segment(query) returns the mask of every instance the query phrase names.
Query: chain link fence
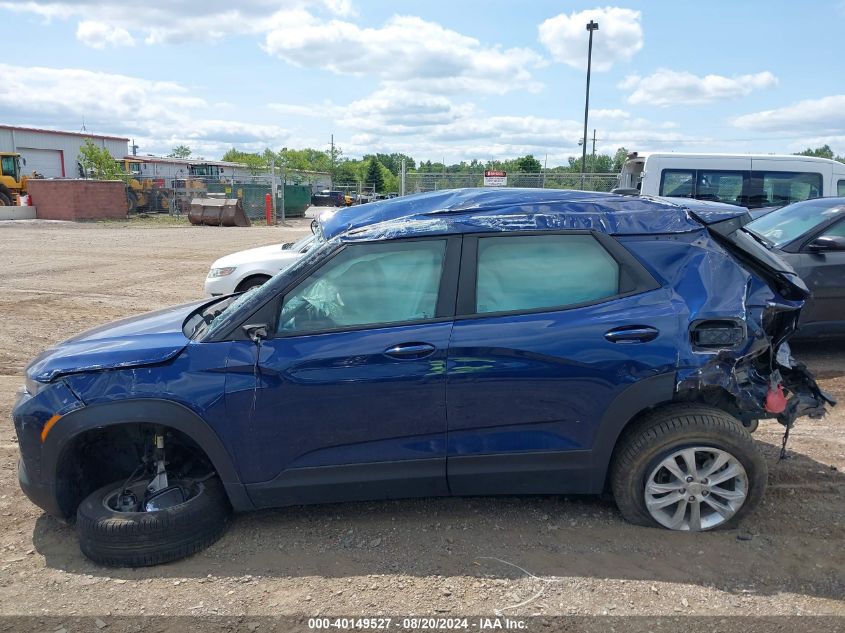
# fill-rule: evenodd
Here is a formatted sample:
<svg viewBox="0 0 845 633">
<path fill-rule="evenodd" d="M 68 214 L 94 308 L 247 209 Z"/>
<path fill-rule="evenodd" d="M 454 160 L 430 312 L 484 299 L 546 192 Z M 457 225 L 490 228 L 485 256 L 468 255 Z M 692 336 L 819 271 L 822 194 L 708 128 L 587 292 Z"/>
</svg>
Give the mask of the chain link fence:
<svg viewBox="0 0 845 633">
<path fill-rule="evenodd" d="M 266 213 L 266 195 L 274 193 L 271 173 L 254 173 L 231 170 L 225 178 L 222 174 L 205 176 L 190 175 L 183 173 L 163 174 L 153 178 L 134 173 L 127 183 L 127 198 L 130 213 L 168 213 L 172 215 L 188 214 L 193 198 L 219 197 L 240 199 L 246 214 L 251 220 L 264 220 Z M 277 167 L 275 177 L 276 200 L 273 221 L 281 218 L 284 210 L 284 217 L 302 217 L 310 205 L 312 193 L 332 187 L 330 175 L 319 172 L 283 171 Z"/>
<path fill-rule="evenodd" d="M 617 186 L 618 173 L 588 173 L 583 175 L 583 182 L 581 173 L 565 173 L 548 171 L 537 173 L 507 173 L 507 186 L 512 187 L 547 188 L 570 189 L 607 192 Z M 483 173 L 466 173 L 462 174 L 446 173 L 406 173 L 405 184 L 405 194 L 468 187 L 484 187 Z"/>
</svg>

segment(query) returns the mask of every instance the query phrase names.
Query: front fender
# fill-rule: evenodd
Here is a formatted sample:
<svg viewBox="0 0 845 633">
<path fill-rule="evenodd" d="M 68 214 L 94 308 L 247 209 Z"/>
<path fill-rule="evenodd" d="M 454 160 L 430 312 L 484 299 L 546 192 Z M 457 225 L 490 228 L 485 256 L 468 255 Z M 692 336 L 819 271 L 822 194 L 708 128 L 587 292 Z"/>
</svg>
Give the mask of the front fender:
<svg viewBox="0 0 845 633">
<path fill-rule="evenodd" d="M 177 430 L 189 437 L 204 451 L 221 479 L 235 511 L 245 511 L 255 508 L 240 480 L 232 458 L 216 433 L 199 415 L 183 405 L 163 399 L 133 399 L 92 405 L 71 411 L 57 422 L 48 435 L 42 449 L 42 478 L 45 483 L 56 482 L 57 467 L 66 449 L 79 434 L 89 430 L 123 424 L 144 423 L 160 424 Z"/>
</svg>

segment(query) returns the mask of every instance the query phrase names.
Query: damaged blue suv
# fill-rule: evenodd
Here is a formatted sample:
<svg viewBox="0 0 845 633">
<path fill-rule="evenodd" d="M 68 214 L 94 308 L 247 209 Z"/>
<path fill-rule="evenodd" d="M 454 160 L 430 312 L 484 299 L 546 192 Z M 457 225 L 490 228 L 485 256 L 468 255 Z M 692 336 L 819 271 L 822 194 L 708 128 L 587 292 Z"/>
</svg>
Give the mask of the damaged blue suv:
<svg viewBox="0 0 845 633">
<path fill-rule="evenodd" d="M 634 524 L 692 531 L 733 526 L 762 499 L 768 469 L 750 434 L 762 418 L 773 418 L 788 428 L 801 416 L 822 416 L 830 400 L 802 365 L 793 360 L 787 343 L 809 291 L 788 265 L 743 227 L 750 218 L 742 208 L 696 201 L 672 202 L 588 192 L 520 189 L 466 189 L 404 197 L 323 214 L 316 224 L 317 246 L 289 269 L 247 293 L 185 305 L 99 327 L 44 351 L 27 369 L 26 385 L 13 412 L 20 449 L 19 483 L 33 502 L 59 518 L 74 518 L 83 553 L 102 564 L 139 566 L 180 559 L 221 536 L 232 512 L 297 504 L 444 495 L 600 493 L 610 489 L 623 516 Z"/>
</svg>

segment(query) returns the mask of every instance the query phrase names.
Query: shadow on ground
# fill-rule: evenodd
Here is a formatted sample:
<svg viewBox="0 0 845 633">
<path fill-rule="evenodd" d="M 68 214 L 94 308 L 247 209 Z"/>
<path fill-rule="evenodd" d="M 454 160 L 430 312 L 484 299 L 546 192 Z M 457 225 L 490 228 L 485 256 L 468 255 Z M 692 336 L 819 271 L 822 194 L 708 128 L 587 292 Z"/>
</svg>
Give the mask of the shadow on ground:
<svg viewBox="0 0 845 633">
<path fill-rule="evenodd" d="M 541 576 L 589 577 L 691 583 L 737 592 L 752 587 L 756 593 L 773 594 L 785 591 L 824 597 L 841 597 L 845 591 L 845 558 L 841 545 L 845 540 L 845 475 L 798 452 L 778 464 L 778 447 L 761 442 L 771 469 L 768 497 L 740 529 L 688 535 L 626 524 L 611 501 L 597 497 L 526 497 L 422 499 L 296 507 L 239 515 L 228 533 L 216 545 L 182 562 L 136 570 L 100 568 L 80 554 L 72 528 L 44 515 L 37 520 L 33 541 L 49 567 L 71 572 L 134 579 L 169 577 L 236 577 L 248 574 L 275 577 L 339 577 L 375 574 L 465 576 L 516 578 L 524 573 L 500 561 L 506 561 Z"/>
</svg>

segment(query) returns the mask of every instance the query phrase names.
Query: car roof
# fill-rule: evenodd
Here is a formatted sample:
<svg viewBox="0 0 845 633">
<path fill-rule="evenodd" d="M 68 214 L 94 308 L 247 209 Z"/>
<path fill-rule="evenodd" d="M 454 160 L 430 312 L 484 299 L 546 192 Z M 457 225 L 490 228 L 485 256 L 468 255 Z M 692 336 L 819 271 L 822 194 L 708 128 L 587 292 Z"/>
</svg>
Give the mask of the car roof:
<svg viewBox="0 0 845 633">
<path fill-rule="evenodd" d="M 323 212 L 318 218 L 323 236 L 327 239 L 342 235 L 356 239 L 374 239 L 424 234 L 516 230 L 593 230 L 610 234 L 655 234 L 678 233 L 701 230 L 702 224 L 729 219 L 748 212 L 743 207 L 702 201 L 631 196 L 574 190 L 520 188 L 466 188 L 403 196 L 371 203 L 363 206 Z"/>
</svg>

